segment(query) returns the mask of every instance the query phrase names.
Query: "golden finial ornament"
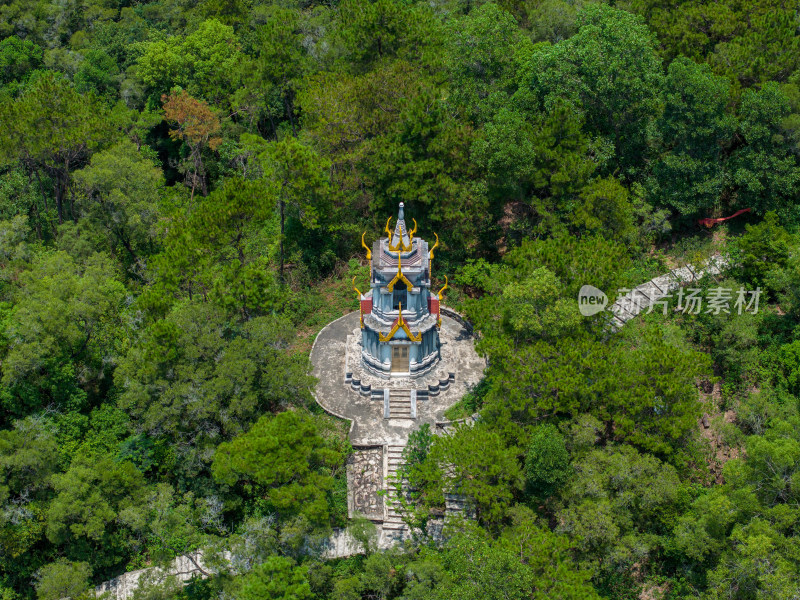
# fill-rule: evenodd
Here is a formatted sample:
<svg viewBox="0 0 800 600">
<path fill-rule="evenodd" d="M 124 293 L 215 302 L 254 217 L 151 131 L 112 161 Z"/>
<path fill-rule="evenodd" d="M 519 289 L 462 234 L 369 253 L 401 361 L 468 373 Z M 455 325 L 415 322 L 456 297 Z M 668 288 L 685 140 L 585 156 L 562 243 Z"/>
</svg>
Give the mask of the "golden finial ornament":
<svg viewBox="0 0 800 600">
<path fill-rule="evenodd" d="M 358 294 L 359 300 L 360 325 L 361 329 L 365 328 L 364 327 L 363 314 L 363 308 L 361 302 L 363 296 L 358 288 L 356 287 L 355 282 L 356 276 L 354 276 L 352 280 L 353 290 Z"/>
<path fill-rule="evenodd" d="M 366 245 L 364 240 L 366 231 L 362 232 L 362 236 L 361 240 L 362 246 L 366 251 L 366 256 L 367 260 L 371 260 L 371 249 Z"/>
<path fill-rule="evenodd" d="M 392 217 L 390 215 L 386 222 L 385 229 L 386 234 L 387 232 L 388 239 L 388 243 L 391 250 L 392 240 L 392 232 L 389 226 L 389 224 L 391 221 Z"/>
<path fill-rule="evenodd" d="M 439 241 L 438 234 L 434 233 L 436 240 L 434 245 L 430 248 L 429 253 L 429 260 L 433 261 L 434 255 L 434 251 L 439 245 Z"/>
</svg>

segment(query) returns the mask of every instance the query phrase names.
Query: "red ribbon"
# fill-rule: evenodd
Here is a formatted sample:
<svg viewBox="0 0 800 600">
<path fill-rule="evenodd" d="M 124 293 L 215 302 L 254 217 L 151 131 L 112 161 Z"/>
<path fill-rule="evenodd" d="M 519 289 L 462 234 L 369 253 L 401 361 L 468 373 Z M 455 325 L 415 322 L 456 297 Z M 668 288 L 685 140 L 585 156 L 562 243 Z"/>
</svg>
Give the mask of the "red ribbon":
<svg viewBox="0 0 800 600">
<path fill-rule="evenodd" d="M 751 211 L 751 208 L 746 208 L 738 211 L 731 215 L 727 217 L 719 218 L 704 218 L 697 221 L 699 225 L 707 227 L 711 227 L 717 223 L 731 219 L 740 215 Z"/>
</svg>

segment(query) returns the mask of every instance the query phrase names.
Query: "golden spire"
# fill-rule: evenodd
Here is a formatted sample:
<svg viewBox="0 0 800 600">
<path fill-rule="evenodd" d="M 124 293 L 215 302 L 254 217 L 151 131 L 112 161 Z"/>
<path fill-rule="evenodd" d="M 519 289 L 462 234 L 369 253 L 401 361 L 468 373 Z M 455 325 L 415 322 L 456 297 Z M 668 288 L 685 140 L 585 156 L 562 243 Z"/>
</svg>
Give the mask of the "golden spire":
<svg viewBox="0 0 800 600">
<path fill-rule="evenodd" d="M 398 239 L 397 244 L 393 243 L 394 236 L 389 228 L 389 224 L 391 220 L 391 215 L 387 220 L 385 230 L 388 236 L 388 246 L 390 251 L 410 251 L 413 247 L 412 243 L 413 235 L 416 231 L 416 222 L 414 219 L 415 227 L 411 232 L 405 231 L 404 206 L 402 202 L 400 204 L 398 219 Z M 409 235 L 409 243 L 407 246 L 404 242 L 404 232 Z"/>
</svg>

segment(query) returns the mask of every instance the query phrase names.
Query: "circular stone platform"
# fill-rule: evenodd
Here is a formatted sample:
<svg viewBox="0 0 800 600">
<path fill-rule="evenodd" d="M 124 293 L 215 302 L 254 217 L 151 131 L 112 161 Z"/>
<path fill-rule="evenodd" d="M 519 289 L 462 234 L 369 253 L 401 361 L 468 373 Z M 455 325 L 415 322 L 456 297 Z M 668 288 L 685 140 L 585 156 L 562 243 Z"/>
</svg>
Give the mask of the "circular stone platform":
<svg viewBox="0 0 800 600">
<path fill-rule="evenodd" d="M 329 413 L 351 421 L 350 440 L 353 445 L 378 445 L 405 444 L 409 433 L 424 423 L 434 426 L 435 422 L 445 420 L 444 411 L 461 399 L 466 392 L 480 381 L 487 362 L 474 351 L 474 336 L 464 324 L 443 314 L 440 335 L 442 344 L 441 361 L 428 376 L 416 379 L 406 378 L 384 379 L 367 374 L 360 368 L 359 315 L 357 311 L 329 323 L 318 335 L 311 350 L 312 374 L 319 379 L 315 391 L 316 401 Z M 447 389 L 437 395 L 418 400 L 416 419 L 384 419 L 384 403 L 379 399 L 359 394 L 345 380 L 345 372 L 351 372 L 355 378 L 363 377 L 376 391 L 384 388 L 426 390 L 429 383 L 453 373 L 455 377 Z"/>
</svg>

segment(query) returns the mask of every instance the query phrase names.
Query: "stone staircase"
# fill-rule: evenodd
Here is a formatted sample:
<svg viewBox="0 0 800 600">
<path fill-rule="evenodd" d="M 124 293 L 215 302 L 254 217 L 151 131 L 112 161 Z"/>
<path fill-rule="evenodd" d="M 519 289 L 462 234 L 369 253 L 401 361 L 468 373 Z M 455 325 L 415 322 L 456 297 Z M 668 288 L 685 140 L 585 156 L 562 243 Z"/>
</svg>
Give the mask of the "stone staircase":
<svg viewBox="0 0 800 600">
<path fill-rule="evenodd" d="M 407 389 L 391 389 L 389 392 L 389 413 L 388 418 L 393 419 L 400 419 L 415 420 L 417 416 L 415 402 L 412 402 L 411 394 L 411 390 Z"/>
<path fill-rule="evenodd" d="M 468 497 L 462 494 L 450 493 L 446 493 L 445 496 L 446 516 L 451 518 L 456 517 L 471 519 L 475 519 L 474 511 L 468 500 Z"/>
<path fill-rule="evenodd" d="M 387 474 L 385 485 L 387 491 L 387 495 L 385 499 L 385 513 L 383 525 L 383 529 L 387 534 L 400 540 L 406 534 L 408 528 L 402 519 L 397 501 L 398 490 L 394 479 L 399 468 L 404 464 L 402 455 L 405 445 L 389 445 L 386 447 L 387 453 Z"/>
</svg>

